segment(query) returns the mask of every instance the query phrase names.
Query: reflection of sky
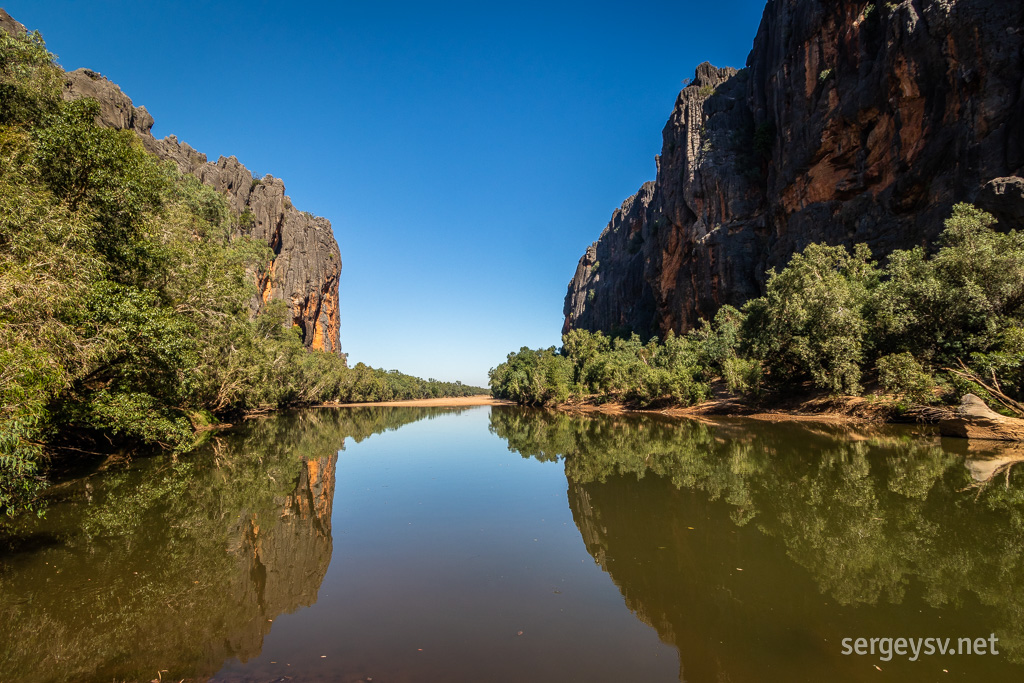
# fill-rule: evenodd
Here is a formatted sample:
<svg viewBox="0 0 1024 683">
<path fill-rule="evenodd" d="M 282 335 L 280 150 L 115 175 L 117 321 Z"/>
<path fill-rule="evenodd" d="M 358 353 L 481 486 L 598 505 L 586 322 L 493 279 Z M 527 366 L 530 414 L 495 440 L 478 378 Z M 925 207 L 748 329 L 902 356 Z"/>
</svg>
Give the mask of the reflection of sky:
<svg viewBox="0 0 1024 683">
<path fill-rule="evenodd" d="M 417 681 L 428 672 L 445 672 L 448 680 L 675 680 L 679 666 L 675 650 L 659 642 L 657 633 L 637 620 L 625 607 L 619 591 L 586 551 L 568 507 L 566 481 L 561 463 L 541 463 L 508 451 L 505 441 L 488 432 L 489 409 L 484 407 L 413 423 L 356 444 L 349 443 L 338 459 L 333 521 L 334 556 L 314 607 L 280 617 L 264 643 L 262 655 L 248 666 L 281 675 L 280 663 L 291 663 L 289 674 L 349 671 L 389 680 L 408 670 Z M 233 663 L 224 673 L 239 670 Z"/>
</svg>

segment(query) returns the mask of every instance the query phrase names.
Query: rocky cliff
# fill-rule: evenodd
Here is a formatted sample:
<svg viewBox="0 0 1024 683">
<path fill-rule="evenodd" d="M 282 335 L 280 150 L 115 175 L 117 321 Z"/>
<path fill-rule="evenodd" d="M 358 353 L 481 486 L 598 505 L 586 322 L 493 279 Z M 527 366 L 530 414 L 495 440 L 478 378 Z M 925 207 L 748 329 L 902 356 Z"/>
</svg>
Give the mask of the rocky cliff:
<svg viewBox="0 0 1024 683">
<path fill-rule="evenodd" d="M 301 330 L 305 345 L 311 349 L 340 352 L 339 330 L 340 326 L 338 284 L 342 265 L 338 246 L 329 221 L 293 207 L 281 180 L 268 175 L 258 179 L 233 156 L 210 162 L 206 157 L 172 135 L 160 140 L 152 136 L 153 118 L 144 107 L 136 107 L 117 85 L 93 71 L 80 69 L 66 74 L 65 98 L 93 97 L 100 103 L 101 111 L 97 121 L 100 125 L 136 131 L 148 151 L 163 159 L 174 161 L 182 172 L 194 175 L 223 194 L 239 221 L 238 233 L 255 237 L 271 247 L 274 257 L 267 271 L 256 273 L 259 295 L 253 303 L 254 312 L 271 299 L 288 302 L 293 324 Z"/>
<path fill-rule="evenodd" d="M 865 241 L 880 260 L 894 249 L 931 244 L 954 203 L 972 201 L 996 213 L 1005 228 L 1024 217 L 1024 26 L 1024 4 L 999 0 L 907 0 L 891 3 L 844 0 L 769 0 L 744 70 L 699 65 L 691 83 L 681 91 L 664 132 L 656 179 L 626 201 L 581 259 L 566 296 L 564 332 L 573 328 L 646 334 L 686 331 L 725 304 L 739 305 L 763 292 L 767 269 L 784 267 L 793 253 L 814 242 L 850 245 Z"/>
<path fill-rule="evenodd" d="M 295 209 L 286 195 L 283 181 L 268 175 L 258 179 L 234 157 L 220 157 L 215 163 L 172 135 L 158 141 L 151 133 L 155 120 L 144 107 L 135 107 L 132 101 L 118 86 L 94 71 L 80 69 L 65 74 L 64 98 L 92 97 L 100 103 L 101 111 L 96 123 L 104 126 L 135 131 L 148 151 L 162 159 L 174 161 L 182 172 L 194 175 L 223 194 L 238 220 L 237 234 L 250 235 L 266 243 L 273 250 L 273 259 L 266 272 L 254 273 L 260 291 L 251 304 L 254 313 L 270 300 L 283 300 L 289 305 L 293 325 L 299 328 L 307 348 L 340 353 L 339 330 L 340 326 L 338 284 L 342 265 L 338 246 L 329 221 Z M 0 8 L 0 30 L 18 34 L 25 33 L 25 28 Z"/>
</svg>

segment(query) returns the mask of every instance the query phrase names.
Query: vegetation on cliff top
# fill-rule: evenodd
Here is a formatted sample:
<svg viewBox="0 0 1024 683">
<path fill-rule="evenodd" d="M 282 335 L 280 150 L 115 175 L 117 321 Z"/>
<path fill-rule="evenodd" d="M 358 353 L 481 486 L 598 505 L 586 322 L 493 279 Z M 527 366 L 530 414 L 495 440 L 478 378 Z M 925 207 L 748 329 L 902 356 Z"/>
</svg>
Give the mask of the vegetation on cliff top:
<svg viewBox="0 0 1024 683">
<path fill-rule="evenodd" d="M 990 399 L 1020 401 L 1024 396 L 1024 233 L 994 231 L 994 217 L 968 204 L 958 204 L 947 221 L 934 255 L 920 248 L 892 253 L 885 268 L 877 266 L 865 244 L 853 250 L 814 244 L 794 256 L 783 272 L 769 272 L 765 295 L 737 308 L 723 305 L 714 318 L 684 336 L 667 335 L 666 339 L 615 338 L 576 329 L 563 336 L 562 349 L 520 350 L 489 373 L 493 395 L 531 405 L 557 405 L 573 398 L 618 399 L 644 408 L 659 404 L 695 404 L 710 396 L 712 382 L 720 379 L 731 393 L 756 397 L 808 386 L 834 393 L 861 394 L 864 381 L 877 381 L 882 390 L 906 402 L 937 403 L 969 391 Z"/>
<path fill-rule="evenodd" d="M 46 460 L 53 452 L 72 453 L 93 448 L 90 443 L 152 444 L 181 453 L 194 447 L 196 427 L 233 414 L 288 405 L 334 401 L 354 402 L 481 393 L 486 390 L 373 369 L 360 364 L 348 369 L 344 356 L 307 351 L 288 322 L 287 304 L 278 301 L 253 318 L 250 305 L 256 295 L 253 273 L 273 256 L 263 243 L 234 236 L 237 220 L 221 194 L 145 152 L 133 132 L 102 128 L 93 123 L 99 107 L 94 100 L 62 101 L 62 73 L 37 32 L 15 38 L 0 30 L 0 510 L 10 513 L 35 506 Z"/>
</svg>

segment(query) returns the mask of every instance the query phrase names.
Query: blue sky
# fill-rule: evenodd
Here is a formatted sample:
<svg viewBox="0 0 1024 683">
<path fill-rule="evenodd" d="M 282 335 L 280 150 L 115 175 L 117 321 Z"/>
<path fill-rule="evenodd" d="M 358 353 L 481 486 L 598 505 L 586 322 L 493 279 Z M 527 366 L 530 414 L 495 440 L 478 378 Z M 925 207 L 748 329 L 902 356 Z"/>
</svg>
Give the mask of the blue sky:
<svg viewBox="0 0 1024 683">
<path fill-rule="evenodd" d="M 615 208 L 654 175 L 661 134 L 682 83 L 705 59 L 718 66 L 744 66 L 765 0 L 701 2 L 468 3 L 346 2 L 284 4 L 265 2 L 52 2 L 44 0 L 0 0 L 0 5 L 30 29 L 39 29 L 64 68 L 90 67 L 108 77 L 155 116 L 157 137 L 173 134 L 214 159 L 234 154 L 258 176 L 270 173 L 283 179 L 296 207 L 330 218 L 342 252 L 341 343 L 350 360 L 427 377 L 485 385 L 487 371 L 516 349 L 560 344 L 562 300 L 580 254 L 597 238 Z"/>
</svg>

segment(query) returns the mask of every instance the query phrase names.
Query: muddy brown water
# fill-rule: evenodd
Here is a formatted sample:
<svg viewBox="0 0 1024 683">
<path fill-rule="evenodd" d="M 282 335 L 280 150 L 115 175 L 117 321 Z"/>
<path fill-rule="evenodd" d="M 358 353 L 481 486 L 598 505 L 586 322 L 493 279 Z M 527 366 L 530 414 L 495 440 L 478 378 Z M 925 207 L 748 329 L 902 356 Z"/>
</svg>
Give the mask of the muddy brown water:
<svg viewBox="0 0 1024 683">
<path fill-rule="evenodd" d="M 23 519 L 0 542 L 0 681 L 527 681 L 1024 681 L 1024 490 L 1013 448 L 970 448 L 912 428 L 868 428 L 855 425 L 773 424 L 727 418 L 713 425 L 649 415 L 575 415 L 502 406 L 460 408 L 373 407 L 308 410 L 255 421 L 222 434 L 193 456 L 140 458 L 54 489 L 45 519 Z M 948 637 L 953 654 L 937 652 Z M 986 655 L 973 653 L 984 638 Z"/>
</svg>

